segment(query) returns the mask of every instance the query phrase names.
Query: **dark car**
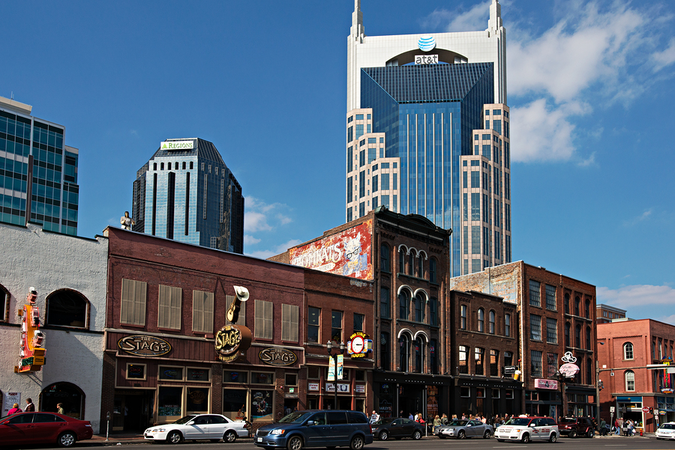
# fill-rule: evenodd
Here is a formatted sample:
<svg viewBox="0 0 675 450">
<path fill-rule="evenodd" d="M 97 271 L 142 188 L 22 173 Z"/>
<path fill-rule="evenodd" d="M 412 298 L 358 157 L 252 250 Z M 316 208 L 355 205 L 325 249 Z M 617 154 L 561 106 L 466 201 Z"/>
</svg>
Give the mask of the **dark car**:
<svg viewBox="0 0 675 450">
<path fill-rule="evenodd" d="M 383 441 L 393 438 L 393 439 L 410 438 L 417 440 L 423 436 L 425 430 L 423 425 L 407 418 L 384 418 L 372 425 L 373 429 L 373 435 Z"/>
<path fill-rule="evenodd" d="M 286 448 L 290 450 L 299 450 L 305 447 L 329 447 L 348 446 L 353 450 L 362 450 L 363 446 L 373 442 L 372 430 L 366 415 L 362 412 L 345 410 L 307 410 L 294 412 L 286 416 L 276 423 L 265 425 L 258 429 L 254 437 L 254 444 L 265 449 L 280 448 Z"/>
<path fill-rule="evenodd" d="M 90 422 L 55 413 L 37 412 L 23 412 L 0 418 L 0 446 L 7 445 L 54 444 L 63 447 L 71 447 L 77 441 L 91 438 L 93 434 Z"/>
<path fill-rule="evenodd" d="M 595 427 L 592 419 L 588 417 L 567 417 L 561 419 L 558 423 L 559 431 L 561 436 L 566 436 L 571 438 L 578 437 L 587 437 L 591 438 L 594 437 L 595 431 Z"/>
</svg>

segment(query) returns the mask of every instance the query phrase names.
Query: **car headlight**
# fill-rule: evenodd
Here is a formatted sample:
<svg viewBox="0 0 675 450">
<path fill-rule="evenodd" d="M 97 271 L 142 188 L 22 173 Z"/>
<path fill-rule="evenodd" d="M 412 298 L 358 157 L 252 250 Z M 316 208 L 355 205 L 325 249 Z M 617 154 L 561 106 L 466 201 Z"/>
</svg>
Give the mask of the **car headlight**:
<svg viewBox="0 0 675 450">
<path fill-rule="evenodd" d="M 151 431 L 156 432 L 164 432 L 168 430 L 164 428 L 163 428 L 159 428 Z"/>
<path fill-rule="evenodd" d="M 274 429 L 276 430 L 272 430 L 271 435 L 282 435 L 286 432 L 285 431 L 284 429 Z"/>
</svg>

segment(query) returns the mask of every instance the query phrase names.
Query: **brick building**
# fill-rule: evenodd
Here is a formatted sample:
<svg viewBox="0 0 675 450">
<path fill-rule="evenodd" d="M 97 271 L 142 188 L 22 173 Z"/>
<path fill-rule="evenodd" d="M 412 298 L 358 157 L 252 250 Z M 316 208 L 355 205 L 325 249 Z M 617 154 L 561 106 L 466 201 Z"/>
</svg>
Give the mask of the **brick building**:
<svg viewBox="0 0 675 450">
<path fill-rule="evenodd" d="M 450 279 L 450 289 L 482 292 L 499 296 L 517 306 L 520 339 L 517 363 L 523 376 L 523 408 L 526 413 L 546 415 L 557 417 L 561 415 L 595 416 L 596 404 L 595 392 L 596 296 L 595 286 L 518 261 L 493 268 L 488 268 L 481 272 Z M 560 378 L 559 373 L 563 355 L 569 352 L 579 370 L 573 379 Z"/>
<path fill-rule="evenodd" d="M 328 356 L 321 344 L 337 332 L 337 339 L 347 342 L 354 329 L 354 312 L 361 314 L 360 324 L 373 323 L 372 283 L 328 274 L 317 273 L 301 268 L 108 227 L 105 233 L 109 237 L 107 313 L 104 338 L 102 416 L 112 411 L 112 430 L 142 429 L 153 423 L 165 423 L 190 413 L 221 413 L 235 419 L 247 416 L 255 427 L 273 421 L 290 408 L 324 407 L 335 396 L 326 380 Z M 372 403 L 366 373 L 373 368 L 372 358 L 346 358 L 341 366 L 348 378 L 338 384 L 340 406 L 366 411 Z M 240 346 L 237 339 L 247 340 L 246 331 L 235 337 L 226 315 L 236 298 L 235 285 L 248 289 L 249 299 L 241 302 L 239 316 L 235 321 L 240 330 L 249 330 L 250 347 Z M 338 322 L 332 323 L 335 314 L 320 313 L 316 322 L 309 319 L 311 308 L 342 313 Z"/>
<path fill-rule="evenodd" d="M 657 423 L 675 421 L 675 394 L 673 394 L 675 373 L 669 373 L 669 368 L 649 368 L 650 365 L 672 364 L 675 350 L 675 326 L 649 319 L 635 320 L 625 319 L 597 325 L 599 375 L 603 388 L 600 392 L 601 417 L 611 424 L 615 418 L 634 420 L 648 432 L 656 431 Z M 642 408 L 648 408 L 647 413 Z"/>
<path fill-rule="evenodd" d="M 616 319 L 626 319 L 626 310 L 620 309 L 609 305 L 603 304 L 598 304 L 596 307 L 596 321 L 598 324 L 605 323 L 610 323 Z"/>
</svg>

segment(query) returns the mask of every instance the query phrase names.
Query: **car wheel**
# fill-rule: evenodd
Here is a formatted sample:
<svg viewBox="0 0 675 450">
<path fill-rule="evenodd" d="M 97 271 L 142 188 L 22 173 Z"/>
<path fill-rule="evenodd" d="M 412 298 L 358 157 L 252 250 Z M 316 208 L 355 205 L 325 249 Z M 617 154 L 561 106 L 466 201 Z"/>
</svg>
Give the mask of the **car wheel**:
<svg viewBox="0 0 675 450">
<path fill-rule="evenodd" d="M 414 440 L 418 440 L 421 439 L 422 435 L 422 434 L 419 430 L 415 430 L 412 436 L 412 437 Z"/>
<path fill-rule="evenodd" d="M 71 432 L 65 432 L 61 434 L 60 434 L 57 440 L 57 442 L 58 446 L 63 447 L 70 447 L 74 445 L 76 441 L 76 436 Z"/>
<path fill-rule="evenodd" d="M 568 436 L 571 438 L 575 438 L 577 435 L 576 431 L 574 430 L 572 430 L 570 431 Z"/>
<path fill-rule="evenodd" d="M 297 436 L 293 436 L 288 440 L 287 445 L 287 449 L 290 450 L 301 450 L 303 446 L 303 441 L 301 437 Z"/>
<path fill-rule="evenodd" d="M 462 430 L 460 430 L 457 435 L 457 438 L 460 439 L 465 439 L 466 437 L 466 435 L 464 431 Z"/>
<path fill-rule="evenodd" d="M 525 433 L 521 439 L 522 443 L 529 443 L 530 441 L 530 435 L 527 433 Z"/>
<path fill-rule="evenodd" d="M 351 450 L 362 450 L 365 444 L 365 441 L 363 437 L 359 435 L 353 437 L 350 443 L 350 446 Z"/>
<path fill-rule="evenodd" d="M 594 436 L 594 430 L 590 429 L 587 432 L 587 437 L 589 438 L 593 438 Z"/>
<path fill-rule="evenodd" d="M 379 439 L 383 441 L 389 440 L 388 439 L 389 436 L 387 431 L 382 431 L 379 435 Z"/>
<path fill-rule="evenodd" d="M 176 431 L 173 431 L 168 434 L 166 439 L 168 444 L 177 444 L 181 442 L 183 437 L 182 436 L 180 432 Z"/>
<path fill-rule="evenodd" d="M 233 443 L 235 442 L 237 438 L 237 434 L 236 432 L 232 430 L 228 430 L 224 435 L 223 437 L 223 441 L 227 443 Z"/>
<path fill-rule="evenodd" d="M 549 438 L 549 442 L 553 443 L 557 442 L 557 435 L 555 432 L 551 434 Z"/>
<path fill-rule="evenodd" d="M 488 430 L 487 429 L 484 433 L 483 438 L 485 439 L 489 439 L 491 435 L 490 431 Z"/>
</svg>

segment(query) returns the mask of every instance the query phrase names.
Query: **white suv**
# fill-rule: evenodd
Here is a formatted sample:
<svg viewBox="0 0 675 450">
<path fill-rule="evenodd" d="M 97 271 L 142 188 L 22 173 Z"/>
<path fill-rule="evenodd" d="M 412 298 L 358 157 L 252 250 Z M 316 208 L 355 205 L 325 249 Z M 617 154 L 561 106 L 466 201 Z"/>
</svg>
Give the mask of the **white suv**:
<svg viewBox="0 0 675 450">
<path fill-rule="evenodd" d="M 498 427 L 495 432 L 495 438 L 500 442 L 507 440 L 517 440 L 526 443 L 533 441 L 541 441 L 556 442 L 559 436 L 559 429 L 557 423 L 553 418 L 547 417 L 514 417 L 505 424 Z"/>
</svg>

